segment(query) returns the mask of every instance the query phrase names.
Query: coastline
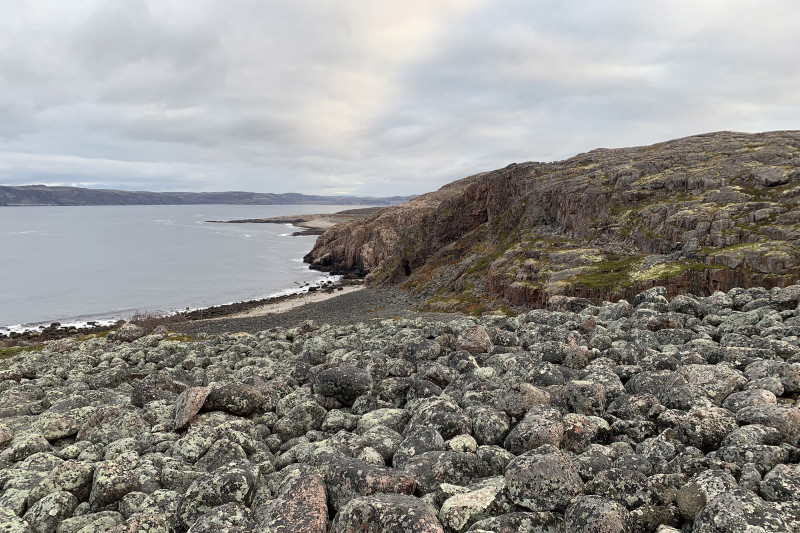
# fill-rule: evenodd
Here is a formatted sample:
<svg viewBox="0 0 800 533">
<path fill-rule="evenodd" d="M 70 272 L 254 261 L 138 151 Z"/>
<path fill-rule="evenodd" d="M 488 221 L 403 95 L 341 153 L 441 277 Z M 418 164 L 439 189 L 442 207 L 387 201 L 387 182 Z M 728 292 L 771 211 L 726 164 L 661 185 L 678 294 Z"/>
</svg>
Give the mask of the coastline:
<svg viewBox="0 0 800 533">
<path fill-rule="evenodd" d="M 170 313 L 157 313 L 141 315 L 177 325 L 208 320 L 217 320 L 227 318 L 239 318 L 261 316 L 267 314 L 281 313 L 311 303 L 322 301 L 363 288 L 363 279 L 341 279 L 330 281 L 324 280 L 316 284 L 311 284 L 294 292 L 189 310 Z M 0 347 L 9 343 L 36 343 L 68 337 L 102 333 L 112 330 L 129 321 L 121 318 L 112 318 L 86 321 L 53 322 L 49 324 L 41 324 L 18 330 L 4 328 L 8 333 L 0 332 Z"/>
<path fill-rule="evenodd" d="M 291 234 L 293 236 L 321 235 L 327 230 L 339 224 L 365 219 L 382 211 L 386 207 L 367 207 L 369 208 L 351 209 L 333 213 L 317 214 L 291 215 L 263 218 L 238 219 L 230 220 L 208 220 L 207 223 L 241 224 L 254 223 L 288 224 L 302 229 Z"/>
<path fill-rule="evenodd" d="M 364 289 L 364 280 L 360 278 L 333 276 L 332 279 L 324 279 L 308 283 L 298 288 L 288 289 L 266 297 L 182 310 L 135 313 L 131 316 L 101 316 L 64 318 L 57 321 L 14 324 L 0 326 L 0 346 L 37 345 L 47 341 L 70 337 L 100 334 L 117 328 L 127 322 L 161 323 L 177 329 L 191 329 L 191 324 L 206 321 L 249 319 L 284 313 Z M 377 206 L 322 214 L 288 215 L 261 219 L 209 220 L 208 223 L 263 223 L 284 224 L 295 230 L 291 236 L 320 235 L 335 225 L 372 216 L 386 208 Z M 401 308 L 410 307 L 402 303 Z"/>
</svg>

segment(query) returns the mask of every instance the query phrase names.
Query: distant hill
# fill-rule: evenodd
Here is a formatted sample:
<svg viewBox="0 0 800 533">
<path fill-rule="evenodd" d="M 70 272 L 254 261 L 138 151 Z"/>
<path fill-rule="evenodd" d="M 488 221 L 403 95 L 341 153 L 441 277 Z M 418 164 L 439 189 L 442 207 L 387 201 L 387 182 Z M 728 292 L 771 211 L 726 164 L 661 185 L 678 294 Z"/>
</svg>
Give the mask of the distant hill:
<svg viewBox="0 0 800 533">
<path fill-rule="evenodd" d="M 719 132 L 635 148 L 599 149 L 555 163 L 521 163 L 459 180 L 400 206 L 386 208 L 367 218 L 335 226 L 320 237 L 306 260 L 317 268 L 338 273 L 370 274 L 365 279 L 371 285 L 399 284 L 426 299 L 433 310 L 478 310 L 510 304 L 544 307 L 552 296 L 589 298 L 599 301 L 634 297 L 639 291 L 657 285 L 666 286 L 669 294 L 707 294 L 736 287 L 789 285 L 800 278 L 800 130 L 754 134 Z"/>
<path fill-rule="evenodd" d="M 262 193 L 235 191 L 194 193 L 190 192 L 160 192 L 132 191 L 37 185 L 0 186 L 0 206 L 75 206 L 118 205 L 188 205 L 211 204 L 236 205 L 301 205 L 305 204 L 330 205 L 396 205 L 407 201 L 413 197 L 365 197 L 306 195 L 297 193 Z"/>
</svg>

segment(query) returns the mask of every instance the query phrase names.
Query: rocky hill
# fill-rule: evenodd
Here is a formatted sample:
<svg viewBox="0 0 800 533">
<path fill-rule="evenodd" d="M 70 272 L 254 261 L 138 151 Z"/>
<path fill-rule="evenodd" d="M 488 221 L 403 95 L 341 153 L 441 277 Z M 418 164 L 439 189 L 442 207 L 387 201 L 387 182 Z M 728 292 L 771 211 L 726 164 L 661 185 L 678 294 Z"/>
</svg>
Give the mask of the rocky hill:
<svg viewBox="0 0 800 533">
<path fill-rule="evenodd" d="M 700 295 L 742 286 L 784 286 L 800 278 L 800 130 L 753 134 L 722 132 L 689 137 L 644 147 L 594 150 L 560 162 L 511 164 L 505 168 L 469 177 L 363 220 L 337 226 L 321 236 L 305 260 L 321 270 L 366 275 L 369 285 L 400 284 L 425 298 L 430 308 L 478 310 L 510 304 L 542 307 L 555 295 L 588 297 L 597 301 L 633 297 L 637 292 L 656 285 L 667 286 L 669 296 L 690 291 Z"/>
<path fill-rule="evenodd" d="M 189 192 L 163 192 L 131 191 L 36 185 L 17 186 L 0 186 L 0 206 L 27 206 L 38 205 L 61 206 L 100 205 L 187 205 L 210 204 L 241 205 L 300 205 L 304 204 L 327 205 L 394 205 L 406 201 L 411 197 L 352 197 L 307 195 L 296 193 L 259 193 L 238 191 L 193 193 Z"/>
</svg>

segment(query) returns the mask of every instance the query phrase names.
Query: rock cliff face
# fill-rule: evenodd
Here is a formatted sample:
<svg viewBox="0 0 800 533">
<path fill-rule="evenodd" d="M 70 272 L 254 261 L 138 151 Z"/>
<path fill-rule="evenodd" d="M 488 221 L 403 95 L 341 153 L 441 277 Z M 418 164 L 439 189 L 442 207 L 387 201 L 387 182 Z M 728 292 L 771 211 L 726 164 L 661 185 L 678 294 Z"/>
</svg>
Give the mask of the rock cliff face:
<svg viewBox="0 0 800 533">
<path fill-rule="evenodd" d="M 594 150 L 561 162 L 512 164 L 502 169 L 472 176 L 361 221 L 336 226 L 320 237 L 306 260 L 319 270 L 366 275 L 369 285 L 399 284 L 427 298 L 430 307 L 472 309 L 505 304 L 543 306 L 554 294 L 612 300 L 629 297 L 650 286 L 665 285 L 670 295 L 686 292 L 705 294 L 738 286 L 785 286 L 800 277 L 800 130 L 754 134 L 723 132 L 690 137 L 645 147 Z"/>
</svg>

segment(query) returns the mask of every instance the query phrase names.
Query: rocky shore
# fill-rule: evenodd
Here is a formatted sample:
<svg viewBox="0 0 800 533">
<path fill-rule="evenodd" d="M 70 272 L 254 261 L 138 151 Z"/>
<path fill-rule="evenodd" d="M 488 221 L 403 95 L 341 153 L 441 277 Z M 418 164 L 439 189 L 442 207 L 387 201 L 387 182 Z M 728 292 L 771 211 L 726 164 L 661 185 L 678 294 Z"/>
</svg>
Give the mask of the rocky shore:
<svg viewBox="0 0 800 533">
<path fill-rule="evenodd" d="M 258 218 L 227 220 L 218 220 L 206 221 L 212 223 L 232 223 L 236 224 L 247 223 L 266 223 L 289 224 L 297 226 L 304 229 L 292 233 L 293 236 L 314 235 L 322 235 L 327 230 L 336 225 L 365 219 L 378 214 L 386 207 L 370 207 L 365 208 L 345 210 L 333 213 L 277 216 L 268 218 Z"/>
<path fill-rule="evenodd" d="M 9 532 L 375 532 L 538 532 L 800 532 L 800 284 L 783 288 L 734 289 L 704 297 L 682 295 L 667 301 L 664 287 L 655 287 L 626 300 L 598 305 L 581 298 L 553 297 L 546 308 L 512 316 L 458 317 L 452 320 L 390 319 L 334 325 L 306 321 L 253 333 L 227 333 L 199 338 L 125 325 L 103 337 L 50 341 L 43 348 L 0 361 L 0 531 Z"/>
</svg>

